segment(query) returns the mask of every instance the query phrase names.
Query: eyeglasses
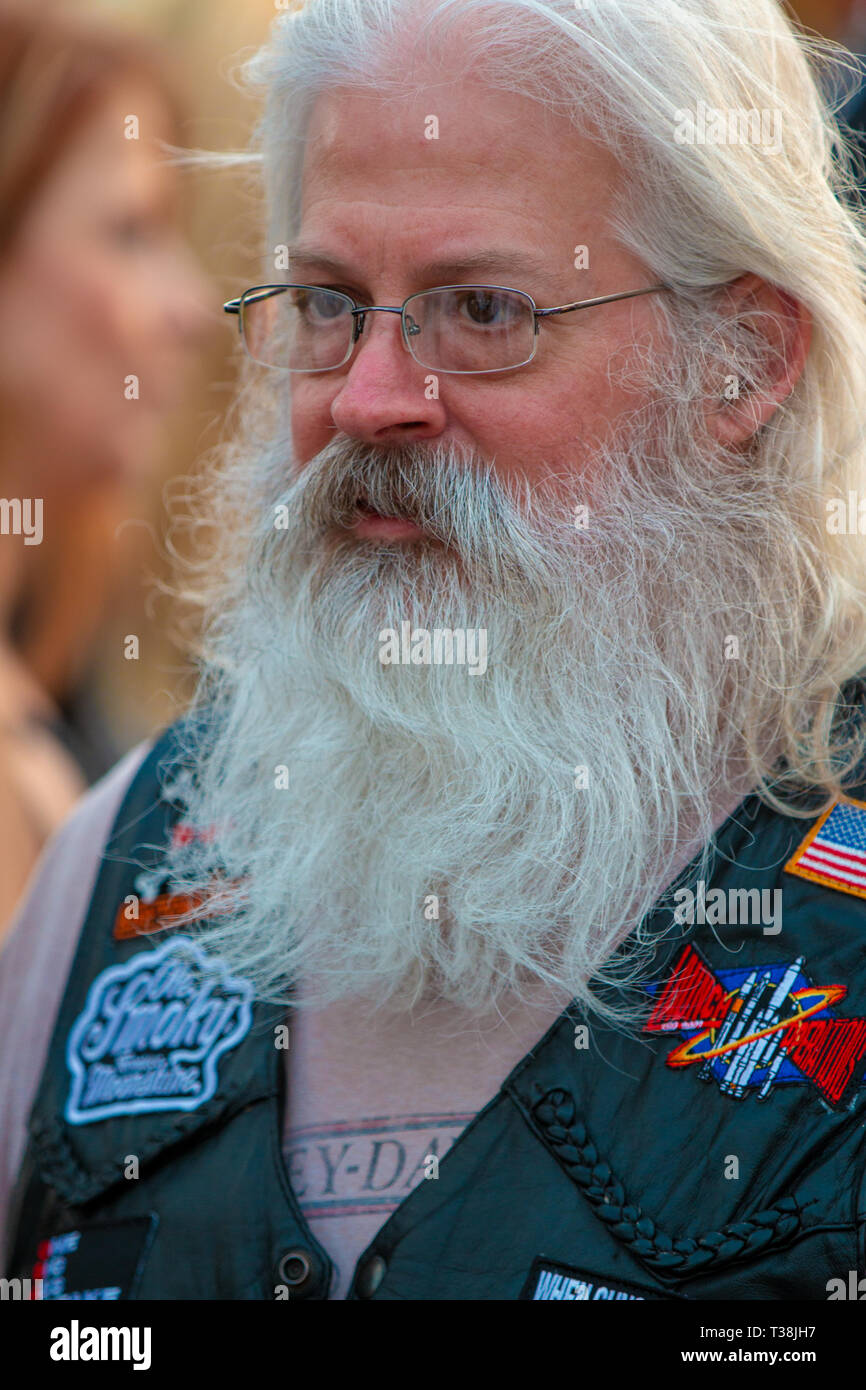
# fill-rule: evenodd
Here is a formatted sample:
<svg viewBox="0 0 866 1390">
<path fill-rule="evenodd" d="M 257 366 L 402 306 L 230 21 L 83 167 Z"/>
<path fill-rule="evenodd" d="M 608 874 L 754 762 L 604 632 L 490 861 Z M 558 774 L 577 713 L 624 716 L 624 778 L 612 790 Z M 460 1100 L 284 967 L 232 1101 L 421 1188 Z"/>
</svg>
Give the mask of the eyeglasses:
<svg viewBox="0 0 866 1390">
<path fill-rule="evenodd" d="M 529 294 L 498 285 L 451 285 L 414 293 L 400 307 L 359 305 L 348 295 L 326 287 L 299 284 L 272 284 L 252 287 L 223 306 L 226 313 L 238 315 L 239 328 L 246 351 L 257 363 L 286 371 L 307 373 L 334 370 L 348 361 L 363 330 L 367 313 L 380 312 L 400 314 L 403 343 L 418 365 L 442 374 L 481 374 L 511 370 L 530 363 L 536 353 L 540 319 L 670 289 L 663 284 L 540 310 Z"/>
</svg>

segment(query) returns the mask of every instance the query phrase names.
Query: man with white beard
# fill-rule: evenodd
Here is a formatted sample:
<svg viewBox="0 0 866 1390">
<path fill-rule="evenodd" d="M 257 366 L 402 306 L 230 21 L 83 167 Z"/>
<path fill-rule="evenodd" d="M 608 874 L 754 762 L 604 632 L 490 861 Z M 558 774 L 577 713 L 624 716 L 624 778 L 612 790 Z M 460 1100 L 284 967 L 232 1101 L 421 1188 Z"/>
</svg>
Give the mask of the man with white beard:
<svg viewBox="0 0 866 1390">
<path fill-rule="evenodd" d="M 799 42 L 770 0 L 611 0 L 603 5 L 465 0 L 313 0 L 281 21 L 246 73 L 268 96 L 259 132 L 278 270 L 232 302 L 248 355 L 239 431 L 206 476 L 199 512 L 218 540 L 185 586 L 205 602 L 199 690 L 187 717 L 132 754 L 91 793 L 47 854 L 0 966 L 5 1114 L 0 1193 L 9 1210 L 8 1272 L 46 1278 L 46 1295 L 145 1298 L 570 1299 L 828 1297 L 828 1279 L 854 1259 L 866 1045 L 864 732 L 861 728 L 864 562 L 857 525 L 830 524 L 864 484 L 866 239 L 827 151 L 837 136 Z M 716 125 L 706 115 L 743 108 L 743 94 L 781 121 Z M 701 100 L 703 140 L 675 139 Z M 768 126 L 782 129 L 781 149 L 759 144 Z"/>
</svg>

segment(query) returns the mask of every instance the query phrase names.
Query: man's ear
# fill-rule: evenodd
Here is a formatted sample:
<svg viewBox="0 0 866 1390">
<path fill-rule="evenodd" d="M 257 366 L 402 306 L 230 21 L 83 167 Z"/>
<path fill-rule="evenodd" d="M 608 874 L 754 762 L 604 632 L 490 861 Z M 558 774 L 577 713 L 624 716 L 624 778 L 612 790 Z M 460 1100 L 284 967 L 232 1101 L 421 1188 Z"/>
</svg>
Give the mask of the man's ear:
<svg viewBox="0 0 866 1390">
<path fill-rule="evenodd" d="M 732 361 L 729 374 L 718 382 L 713 382 L 706 403 L 706 422 L 708 431 L 719 442 L 730 447 L 744 446 L 762 425 L 769 421 L 780 403 L 791 394 L 803 370 L 811 341 L 812 327 L 811 318 L 805 307 L 791 295 L 753 274 L 746 274 L 725 287 L 723 293 L 732 318 L 738 319 L 746 330 L 758 337 L 755 347 L 763 365 L 758 382 L 737 379 L 736 364 Z"/>
</svg>

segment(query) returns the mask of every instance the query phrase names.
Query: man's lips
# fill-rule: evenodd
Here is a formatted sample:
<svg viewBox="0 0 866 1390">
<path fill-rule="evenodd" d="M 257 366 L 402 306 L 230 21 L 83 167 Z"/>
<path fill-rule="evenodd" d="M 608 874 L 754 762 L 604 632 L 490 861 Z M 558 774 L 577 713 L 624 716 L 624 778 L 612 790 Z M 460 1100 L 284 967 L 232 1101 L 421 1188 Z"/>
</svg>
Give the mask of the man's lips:
<svg viewBox="0 0 866 1390">
<path fill-rule="evenodd" d="M 404 518 L 382 516 L 367 508 L 362 508 L 349 528 L 354 535 L 362 539 L 385 540 L 389 541 L 414 540 L 424 537 L 425 533 L 416 523 Z"/>
</svg>

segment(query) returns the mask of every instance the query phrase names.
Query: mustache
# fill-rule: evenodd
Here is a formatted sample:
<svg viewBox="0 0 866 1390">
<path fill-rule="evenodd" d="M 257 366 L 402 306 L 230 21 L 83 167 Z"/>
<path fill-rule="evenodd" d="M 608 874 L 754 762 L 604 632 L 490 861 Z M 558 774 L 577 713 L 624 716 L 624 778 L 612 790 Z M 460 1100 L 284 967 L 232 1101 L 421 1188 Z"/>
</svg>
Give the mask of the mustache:
<svg viewBox="0 0 866 1390">
<path fill-rule="evenodd" d="M 366 511 L 413 522 L 430 538 L 447 547 L 462 545 L 482 516 L 487 525 L 503 525 L 507 499 L 490 466 L 485 466 L 473 451 L 451 444 L 430 447 L 415 443 L 390 447 L 375 447 L 340 440 L 326 447 L 303 469 L 296 482 L 300 520 L 312 533 L 321 535 L 336 529 L 347 529 Z"/>
<path fill-rule="evenodd" d="M 481 586 L 498 593 L 506 591 L 527 604 L 548 603 L 551 588 L 560 584 L 569 589 L 578 548 L 586 544 L 574 527 L 572 502 L 545 487 L 518 476 L 505 480 L 473 450 L 459 442 L 378 447 L 343 439 L 333 441 L 298 472 L 284 499 L 295 520 L 295 534 L 304 551 L 316 550 L 321 540 L 338 538 L 332 560 L 323 562 L 328 573 L 338 558 L 358 560 L 372 546 L 349 537 L 348 528 L 365 510 L 414 522 L 429 541 L 440 543 L 432 548 L 375 546 L 379 563 L 416 567 L 438 566 L 445 553 L 454 556 L 463 580 L 471 589 Z"/>
</svg>

